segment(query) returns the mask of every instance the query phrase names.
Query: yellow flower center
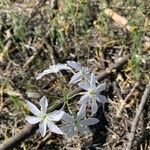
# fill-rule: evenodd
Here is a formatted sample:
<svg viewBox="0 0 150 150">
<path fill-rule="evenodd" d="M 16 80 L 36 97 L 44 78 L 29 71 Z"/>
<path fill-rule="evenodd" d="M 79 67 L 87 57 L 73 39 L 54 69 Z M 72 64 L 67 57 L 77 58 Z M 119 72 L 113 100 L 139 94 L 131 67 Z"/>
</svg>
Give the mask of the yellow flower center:
<svg viewBox="0 0 150 150">
<path fill-rule="evenodd" d="M 89 89 L 88 92 L 88 93 L 91 97 L 94 93 L 94 90 L 93 89 Z"/>
</svg>

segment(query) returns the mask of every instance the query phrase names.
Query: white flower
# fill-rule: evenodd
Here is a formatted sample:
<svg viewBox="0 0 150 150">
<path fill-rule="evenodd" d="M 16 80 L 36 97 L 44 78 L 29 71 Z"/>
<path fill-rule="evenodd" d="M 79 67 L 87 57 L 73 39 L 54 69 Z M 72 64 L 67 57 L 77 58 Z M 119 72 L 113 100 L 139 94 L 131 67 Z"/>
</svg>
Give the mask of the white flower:
<svg viewBox="0 0 150 150">
<path fill-rule="evenodd" d="M 70 138 L 74 136 L 75 134 L 80 133 L 81 135 L 86 133 L 90 133 L 90 131 L 87 126 L 92 125 L 93 125 L 99 122 L 99 120 L 95 118 L 84 119 L 86 113 L 85 108 L 86 110 L 86 106 L 84 105 L 83 104 L 80 108 L 79 112 L 78 112 L 76 117 L 74 117 L 68 114 L 69 113 L 64 113 L 63 118 L 62 116 L 62 120 L 64 120 L 66 124 L 65 126 L 61 127 L 61 130 L 65 133 L 67 138 Z"/>
<path fill-rule="evenodd" d="M 68 64 L 62 64 L 58 63 L 60 64 L 54 65 L 49 66 L 49 68 L 44 70 L 41 74 L 40 72 L 36 78 L 36 80 L 38 80 L 42 78 L 44 76 L 51 73 L 56 73 L 61 70 L 70 70 L 72 69 L 68 66 L 66 65 Z"/>
<path fill-rule="evenodd" d="M 94 74 L 92 72 L 91 76 L 90 83 L 87 82 L 83 84 L 84 83 L 79 83 L 79 86 L 83 89 L 87 91 L 88 92 L 83 92 L 85 93 L 80 99 L 78 102 L 78 104 L 83 105 L 83 104 L 87 104 L 89 102 L 92 108 L 92 114 L 95 114 L 97 112 L 98 108 L 97 101 L 103 103 L 103 104 L 107 102 L 107 101 L 106 97 L 100 94 L 101 91 L 105 90 L 106 85 L 105 83 L 101 84 L 98 86 L 96 86 L 96 79 Z"/>
<path fill-rule="evenodd" d="M 75 62 L 76 61 L 67 61 L 68 66 L 69 66 L 74 69 L 77 73 L 74 74 L 71 79 L 69 83 L 74 83 L 74 84 L 80 81 L 87 82 L 88 78 L 89 80 L 90 73 L 89 69 L 84 67 L 80 64 Z"/>
<path fill-rule="evenodd" d="M 47 99 L 44 95 L 40 100 L 39 104 L 40 104 L 41 109 L 40 110 L 32 103 L 28 101 L 26 101 L 26 103 L 29 109 L 35 116 L 26 116 L 25 120 L 29 122 L 27 123 L 34 124 L 39 123 L 39 131 L 43 138 L 45 136 L 47 128 L 48 127 L 50 131 L 58 134 L 63 134 L 61 130 L 52 122 L 55 121 L 59 121 L 62 117 L 64 113 L 64 112 L 60 110 L 54 111 L 50 113 L 46 114 L 48 104 Z"/>
</svg>

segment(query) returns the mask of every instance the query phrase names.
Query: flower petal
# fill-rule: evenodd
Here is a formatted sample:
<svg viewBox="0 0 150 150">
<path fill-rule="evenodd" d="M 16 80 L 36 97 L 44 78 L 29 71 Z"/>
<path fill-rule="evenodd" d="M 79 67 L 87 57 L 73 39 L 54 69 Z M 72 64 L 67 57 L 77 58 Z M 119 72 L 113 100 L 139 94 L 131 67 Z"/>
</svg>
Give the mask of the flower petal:
<svg viewBox="0 0 150 150">
<path fill-rule="evenodd" d="M 67 113 L 65 112 L 63 116 L 62 115 L 62 120 L 63 120 L 67 123 L 72 123 L 73 121 L 73 117 Z"/>
<path fill-rule="evenodd" d="M 64 134 L 65 132 L 66 137 L 68 138 L 72 138 L 74 135 L 75 134 L 74 127 L 72 124 L 68 124 L 70 125 L 67 125 L 59 128 L 61 129 Z"/>
<path fill-rule="evenodd" d="M 81 71 L 80 70 L 82 67 L 82 65 L 78 63 L 77 63 L 74 61 L 67 61 L 67 64 L 71 67 L 77 71 Z"/>
<path fill-rule="evenodd" d="M 85 81 L 86 82 L 80 82 L 78 85 L 79 87 L 85 90 L 87 90 L 91 87 L 90 83 Z"/>
<path fill-rule="evenodd" d="M 96 87 L 96 78 L 94 74 L 95 73 L 91 73 L 91 85 L 94 87 Z"/>
<path fill-rule="evenodd" d="M 46 113 L 48 105 L 48 102 L 46 96 L 43 96 L 40 100 L 41 112 Z"/>
<path fill-rule="evenodd" d="M 80 121 L 80 125 L 81 124 L 84 126 L 88 126 L 96 124 L 100 121 L 99 120 L 95 118 L 88 118 L 90 119 L 85 119 Z"/>
<path fill-rule="evenodd" d="M 64 111 L 60 110 L 56 110 L 52 112 L 47 115 L 50 120 L 55 121 L 59 121 L 62 117 L 64 115 Z"/>
<path fill-rule="evenodd" d="M 44 76 L 52 72 L 51 71 L 48 67 L 48 69 L 45 69 L 41 74 L 40 72 L 36 78 L 36 80 L 38 80 L 42 78 Z"/>
<path fill-rule="evenodd" d="M 95 99 L 92 99 L 92 115 L 96 113 L 98 109 L 98 107 L 97 103 Z"/>
<path fill-rule="evenodd" d="M 92 76 L 90 74 L 90 73 L 89 69 L 86 67 L 82 67 L 80 71 L 83 73 L 81 74 L 88 75 L 88 77 Z M 89 78 L 89 79 L 90 79 L 91 78 Z"/>
<path fill-rule="evenodd" d="M 85 134 L 89 133 L 87 134 L 91 133 L 89 129 L 85 126 L 81 125 L 78 125 L 78 130 L 81 135 Z"/>
<path fill-rule="evenodd" d="M 41 112 L 34 104 L 29 101 L 26 100 L 26 103 L 30 111 L 36 116 L 40 115 L 41 113 Z"/>
<path fill-rule="evenodd" d="M 54 133 L 61 134 L 63 134 L 63 132 L 52 122 L 51 121 L 47 121 L 47 125 L 50 131 Z"/>
<path fill-rule="evenodd" d="M 39 123 L 39 131 L 42 137 L 44 137 L 46 134 L 46 126 L 47 122 L 48 121 L 44 120 L 43 121 Z"/>
<path fill-rule="evenodd" d="M 75 124 L 74 126 L 74 130 L 73 128 L 74 132 L 74 135 L 78 134 L 78 128 Z"/>
<path fill-rule="evenodd" d="M 45 69 L 41 74 L 40 72 L 36 78 L 36 80 L 38 80 L 42 78 L 44 76 L 51 73 L 56 73 L 61 70 L 70 70 L 72 69 L 68 66 L 66 65 L 68 64 L 60 64 L 60 63 L 56 65 L 50 65 L 48 69 Z"/>
<path fill-rule="evenodd" d="M 102 83 L 104 84 L 100 84 L 96 89 L 96 92 L 99 93 L 102 91 L 104 91 L 106 87 L 106 83 Z"/>
<path fill-rule="evenodd" d="M 74 84 L 78 82 L 82 79 L 82 77 L 80 73 L 79 71 L 79 73 L 75 73 L 72 77 L 69 83 L 74 83 Z"/>
<path fill-rule="evenodd" d="M 103 104 L 107 102 L 107 98 L 105 96 L 101 95 L 98 95 L 96 96 L 97 98 L 96 97 L 97 101 L 103 103 Z"/>
<path fill-rule="evenodd" d="M 38 117 L 32 116 L 26 116 L 25 119 L 29 124 L 35 124 L 41 121 L 43 119 Z"/>
<path fill-rule="evenodd" d="M 61 63 L 57 64 L 56 66 L 58 69 L 59 70 L 70 70 L 72 69 L 68 66 L 66 65 L 68 64 L 59 64 Z"/>
<path fill-rule="evenodd" d="M 81 105 L 84 104 L 86 104 L 89 100 L 89 96 L 86 92 L 85 95 L 83 95 L 77 103 Z"/>
<path fill-rule="evenodd" d="M 86 104 L 85 104 L 81 105 L 81 106 L 77 114 L 77 119 L 78 121 L 85 117 L 86 113 Z"/>
</svg>

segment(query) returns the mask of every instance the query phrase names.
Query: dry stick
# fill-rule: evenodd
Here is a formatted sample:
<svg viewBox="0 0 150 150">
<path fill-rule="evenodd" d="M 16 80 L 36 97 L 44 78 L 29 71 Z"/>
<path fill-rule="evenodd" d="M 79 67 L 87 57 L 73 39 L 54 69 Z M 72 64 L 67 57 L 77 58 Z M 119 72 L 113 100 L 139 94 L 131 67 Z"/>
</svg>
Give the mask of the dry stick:
<svg viewBox="0 0 150 150">
<path fill-rule="evenodd" d="M 126 97 L 124 101 L 122 98 L 121 103 L 121 104 L 119 108 L 117 113 L 117 117 L 119 117 L 127 103 L 128 100 L 132 94 L 139 85 L 139 82 L 136 82 L 135 84 L 128 95 Z"/>
<path fill-rule="evenodd" d="M 125 28 L 130 32 L 134 31 L 133 30 L 133 28 L 129 25 L 127 20 L 125 20 L 127 19 L 123 17 L 111 9 L 108 9 L 108 8 L 104 10 L 104 13 L 108 16 L 112 18 L 115 22 L 121 26 L 127 27 Z"/>
<path fill-rule="evenodd" d="M 34 11 L 32 13 L 30 17 L 25 23 L 25 25 L 27 25 L 37 13 L 40 8 L 46 3 L 46 0 L 40 0 L 40 2 L 34 7 Z"/>
<path fill-rule="evenodd" d="M 38 11 L 43 5 L 44 7 L 44 3 L 45 4 L 47 0 L 40 0 L 38 4 L 35 6 L 34 11 L 35 12 L 32 12 L 31 16 L 25 23 L 26 26 L 32 19 L 33 18 L 34 18 Z M 50 7 L 52 9 L 57 9 L 58 5 L 58 0 L 51 0 Z"/>
<path fill-rule="evenodd" d="M 132 94 L 139 85 L 139 82 L 136 82 L 135 84 L 128 95 L 126 97 L 124 101 L 125 101 L 126 104 L 128 100 Z"/>
<path fill-rule="evenodd" d="M 131 127 L 131 131 L 129 135 L 129 140 L 127 145 L 127 149 L 125 150 L 131 150 L 132 145 L 135 135 L 135 133 L 137 125 L 138 122 L 142 111 L 147 99 L 148 99 L 148 97 L 150 94 L 150 84 L 148 84 L 145 89 L 144 93 L 142 97 L 141 102 L 138 109 L 137 109 L 135 118 L 134 119 Z"/>
<path fill-rule="evenodd" d="M 42 42 L 36 46 L 38 48 L 34 48 L 37 50 L 35 51 L 34 51 L 33 55 L 24 63 L 23 68 L 26 69 L 29 65 L 35 58 L 42 50 L 43 47 L 45 42 L 44 41 Z"/>
<path fill-rule="evenodd" d="M 38 124 L 34 125 L 30 125 L 28 124 L 23 128 L 25 129 L 23 129 L 16 135 L 7 140 L 4 144 L 1 144 L 0 149 L 1 150 L 7 150 L 11 149 L 16 146 L 24 140 L 32 135 L 38 128 Z M 112 65 L 104 71 L 97 76 L 98 81 L 100 81 L 107 77 L 109 75 L 116 69 L 120 68 L 122 66 L 127 63 L 130 56 L 131 55 L 127 55 L 121 58 L 120 59 L 117 63 Z M 59 108 L 63 105 L 63 101 L 62 100 L 56 104 L 52 107 L 51 106 L 50 111 L 52 111 Z M 81 88 L 78 88 L 76 89 L 69 95 L 70 97 L 77 93 L 81 91 Z"/>
<path fill-rule="evenodd" d="M 118 58 L 118 61 L 114 64 L 112 64 L 109 68 L 105 68 L 107 69 L 101 73 L 97 76 L 97 79 L 100 81 L 107 77 L 107 76 L 111 74 L 112 70 L 113 72 L 114 70 L 119 68 L 123 65 L 127 63 L 130 56 L 131 55 L 125 55 L 124 57 L 120 58 Z"/>
<path fill-rule="evenodd" d="M 118 86 L 117 82 L 115 82 L 113 83 L 114 91 L 115 91 L 117 96 L 119 100 L 119 101 L 123 101 L 124 97 L 123 97 L 121 92 Z"/>
</svg>

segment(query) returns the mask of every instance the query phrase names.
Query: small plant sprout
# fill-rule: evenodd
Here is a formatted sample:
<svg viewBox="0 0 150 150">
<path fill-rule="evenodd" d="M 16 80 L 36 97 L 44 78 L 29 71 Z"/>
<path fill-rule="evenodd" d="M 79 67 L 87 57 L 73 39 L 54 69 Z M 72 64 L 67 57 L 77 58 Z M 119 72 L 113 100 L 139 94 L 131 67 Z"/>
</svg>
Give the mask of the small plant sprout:
<svg viewBox="0 0 150 150">
<path fill-rule="evenodd" d="M 27 123 L 34 124 L 39 123 L 39 131 L 43 138 L 46 134 L 47 127 L 48 127 L 50 131 L 58 134 L 63 134 L 61 130 L 52 122 L 55 121 L 59 121 L 62 117 L 64 114 L 64 112 L 60 110 L 54 111 L 50 113 L 46 114 L 48 104 L 47 99 L 44 95 L 40 100 L 39 104 L 40 104 L 41 109 L 39 110 L 34 104 L 29 101 L 26 101 L 26 103 L 29 109 L 35 116 L 26 116 L 25 120 L 29 122 Z"/>
<path fill-rule="evenodd" d="M 36 78 L 36 80 L 38 80 L 42 78 L 44 76 L 51 73 L 56 73 L 60 71 L 61 70 L 70 70 L 72 69 L 68 66 L 66 65 L 68 64 L 62 64 L 58 63 L 60 64 L 54 65 L 49 66 L 49 68 L 44 70 L 41 74 L 40 72 Z"/>
<path fill-rule="evenodd" d="M 81 64 L 77 63 L 74 61 L 67 61 L 68 66 L 69 66 L 74 69 L 76 73 L 73 75 L 69 83 L 73 83 L 74 84 L 80 82 L 78 81 L 87 82 L 87 80 L 88 80 L 90 76 L 90 72 L 88 68 L 83 67 Z"/>
<path fill-rule="evenodd" d="M 85 112 L 86 107 L 87 106 L 83 105 L 79 108 L 81 109 L 79 110 L 76 117 L 72 116 L 67 113 L 64 113 L 63 118 L 62 116 L 62 120 L 64 120 L 66 124 L 65 126 L 61 127 L 61 129 L 65 134 L 67 138 L 71 138 L 75 135 L 79 133 L 82 135 L 88 133 L 90 133 L 90 129 L 89 131 L 88 126 L 93 125 L 99 122 L 99 120 L 95 118 L 93 118 L 85 119 L 86 111 Z"/>
<path fill-rule="evenodd" d="M 80 99 L 78 102 L 78 104 L 83 105 L 87 104 L 88 102 L 91 105 L 92 109 L 92 114 L 95 114 L 97 112 L 98 108 L 97 101 L 103 103 L 103 104 L 107 102 L 107 101 L 106 97 L 100 94 L 101 91 L 105 90 L 106 85 L 105 83 L 103 84 L 98 85 L 100 86 L 96 86 L 96 82 L 97 82 L 94 74 L 92 72 L 91 75 L 90 82 L 82 83 L 77 84 L 83 89 L 87 91 L 88 92 L 83 92 L 84 94 Z"/>
</svg>

